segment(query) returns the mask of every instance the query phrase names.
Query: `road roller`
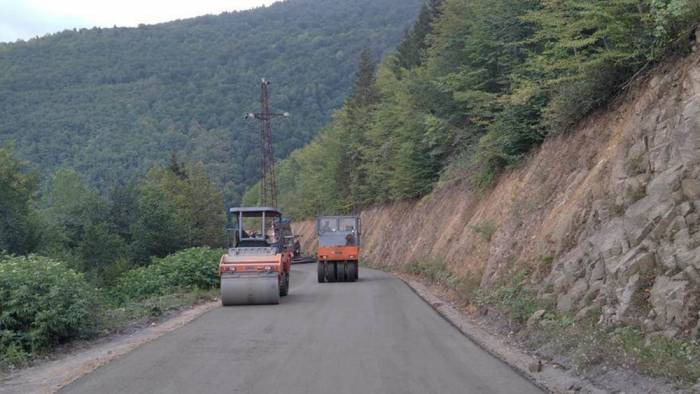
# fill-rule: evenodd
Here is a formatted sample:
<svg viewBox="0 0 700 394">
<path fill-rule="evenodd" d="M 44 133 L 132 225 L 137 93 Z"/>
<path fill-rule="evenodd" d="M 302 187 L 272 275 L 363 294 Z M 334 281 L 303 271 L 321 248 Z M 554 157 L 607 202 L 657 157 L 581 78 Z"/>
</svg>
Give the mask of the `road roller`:
<svg viewBox="0 0 700 394">
<path fill-rule="evenodd" d="M 230 208 L 228 224 L 229 246 L 227 254 L 223 255 L 220 261 L 221 301 L 223 306 L 259 304 L 278 304 L 281 298 L 289 293 L 290 272 L 293 249 L 288 241 L 290 234 L 288 234 L 290 226 L 284 224 L 281 212 L 273 208 L 242 208 Z"/>
<path fill-rule="evenodd" d="M 318 216 L 316 222 L 316 226 L 319 242 L 317 251 L 318 271 L 318 282 L 353 282 L 357 280 L 359 275 L 360 229 L 360 218 L 356 216 Z"/>
</svg>

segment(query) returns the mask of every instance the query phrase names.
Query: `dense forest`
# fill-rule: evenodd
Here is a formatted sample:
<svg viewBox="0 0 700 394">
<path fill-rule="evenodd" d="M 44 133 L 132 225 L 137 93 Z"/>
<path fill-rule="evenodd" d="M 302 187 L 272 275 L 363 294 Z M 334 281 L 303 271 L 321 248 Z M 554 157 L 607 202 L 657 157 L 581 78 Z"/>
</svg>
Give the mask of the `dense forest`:
<svg viewBox="0 0 700 394">
<path fill-rule="evenodd" d="M 71 169 L 59 169 L 46 181 L 45 192 L 39 193 L 39 174 L 31 169 L 29 163 L 18 159 L 9 147 L 0 148 L 0 250 L 14 255 L 37 253 L 67 262 L 71 268 L 87 274 L 96 285 L 108 283 L 130 268 L 148 263 L 152 257 L 162 257 L 185 248 L 206 246 L 219 247 L 224 245 L 223 232 L 225 217 L 222 192 L 207 176 L 202 163 L 182 164 L 174 154 L 169 165 L 152 168 L 144 178 L 125 185 L 113 187 L 105 195 L 88 184 L 82 175 Z"/>
<path fill-rule="evenodd" d="M 377 64 L 370 52 L 362 55 L 353 90 L 331 122 L 311 143 L 282 162 L 278 171 L 281 208 L 294 217 L 307 217 L 320 213 L 350 212 L 375 204 L 424 196 L 439 182 L 466 180 L 475 188 L 488 187 L 500 172 L 513 165 L 549 135 L 565 132 L 590 112 L 604 105 L 657 62 L 688 49 L 700 16 L 700 0 L 629 0 L 607 1 L 567 0 L 431 0 L 425 4 L 416 23 L 396 50 Z M 254 203 L 258 191 L 253 187 L 245 195 L 244 202 Z"/>
<path fill-rule="evenodd" d="M 0 142 L 14 140 L 16 155 L 33 163 L 45 175 L 59 168 L 72 168 L 102 192 L 140 178 L 154 165 L 166 163 L 173 149 L 183 160 L 203 163 L 206 172 L 223 191 L 229 203 L 239 202 L 242 192 L 259 178 L 258 124 L 243 119 L 243 114 L 259 109 L 259 79 L 264 77 L 272 81 L 272 103 L 275 110 L 291 112 L 292 116 L 274 125 L 276 155 L 281 158 L 308 142 L 329 119 L 332 111 L 340 107 L 352 84 L 352 76 L 360 51 L 367 46 L 376 57 L 396 45 L 419 11 L 421 0 L 292 0 L 248 11 L 227 13 L 135 28 L 100 28 L 73 30 L 27 41 L 0 45 Z"/>
</svg>

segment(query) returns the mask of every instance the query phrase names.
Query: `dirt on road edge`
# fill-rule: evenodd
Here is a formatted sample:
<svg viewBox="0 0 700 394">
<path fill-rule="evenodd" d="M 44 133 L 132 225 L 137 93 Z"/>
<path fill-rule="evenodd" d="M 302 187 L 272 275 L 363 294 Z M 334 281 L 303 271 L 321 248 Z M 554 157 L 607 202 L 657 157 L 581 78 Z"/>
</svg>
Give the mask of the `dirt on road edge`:
<svg viewBox="0 0 700 394">
<path fill-rule="evenodd" d="M 116 335 L 98 340 L 84 349 L 77 350 L 53 360 L 8 374 L 0 379 L 0 393 L 4 394 L 17 393 L 54 393 L 79 378 L 143 345 L 156 339 L 187 324 L 203 314 L 219 306 L 221 302 L 217 300 L 191 307 L 164 321 L 148 327 L 131 334 Z"/>
<path fill-rule="evenodd" d="M 430 287 L 406 275 L 400 274 L 393 274 L 400 279 L 439 314 L 469 339 L 483 349 L 509 366 L 542 389 L 550 393 L 587 393 L 594 394 L 607 393 L 607 391 L 596 387 L 591 383 L 561 368 L 557 365 L 550 365 L 542 362 L 535 357 L 509 345 L 497 336 L 489 332 L 479 325 L 477 321 L 455 308 L 447 301 L 438 296 Z"/>
</svg>

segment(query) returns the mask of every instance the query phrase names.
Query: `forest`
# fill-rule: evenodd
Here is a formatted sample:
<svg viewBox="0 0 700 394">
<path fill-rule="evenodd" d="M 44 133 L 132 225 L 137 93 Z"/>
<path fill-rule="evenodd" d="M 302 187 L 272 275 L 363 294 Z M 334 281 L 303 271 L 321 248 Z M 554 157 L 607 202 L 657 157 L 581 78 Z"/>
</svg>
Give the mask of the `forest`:
<svg viewBox="0 0 700 394">
<path fill-rule="evenodd" d="M 476 189 L 488 187 L 503 170 L 518 164 L 525 155 L 550 135 L 564 133 L 590 112 L 605 105 L 628 86 L 632 80 L 662 60 L 689 50 L 692 33 L 700 19 L 700 0 L 629 0 L 607 1 L 565 0 L 431 0 L 424 5 L 416 23 L 396 49 L 378 62 L 370 51 L 362 54 L 353 89 L 341 109 L 335 112 L 332 120 L 309 145 L 294 152 L 281 163 L 277 173 L 282 210 L 293 217 L 304 218 L 319 214 L 356 212 L 362 208 L 391 201 L 419 198 L 429 193 L 435 185 L 464 180 Z M 245 194 L 244 202 L 254 204 L 258 193 L 255 186 Z"/>
<path fill-rule="evenodd" d="M 330 118 L 331 112 L 340 107 L 352 84 L 352 76 L 360 51 L 367 46 L 376 57 L 396 45 L 419 11 L 421 0 L 293 0 L 247 11 L 227 13 L 134 28 L 100 28 L 71 30 L 23 42 L 0 44 L 0 143 L 14 140 L 16 154 L 47 175 L 59 168 L 70 168 L 85 176 L 85 180 L 102 192 L 141 178 L 154 165 L 167 162 L 173 149 L 186 161 L 202 162 L 206 172 L 224 192 L 228 204 L 237 204 L 243 191 L 259 179 L 259 124 L 242 119 L 244 114 L 259 110 L 260 78 L 270 79 L 273 111 L 290 112 L 292 116 L 274 123 L 276 156 L 282 158 L 307 143 Z"/>
</svg>

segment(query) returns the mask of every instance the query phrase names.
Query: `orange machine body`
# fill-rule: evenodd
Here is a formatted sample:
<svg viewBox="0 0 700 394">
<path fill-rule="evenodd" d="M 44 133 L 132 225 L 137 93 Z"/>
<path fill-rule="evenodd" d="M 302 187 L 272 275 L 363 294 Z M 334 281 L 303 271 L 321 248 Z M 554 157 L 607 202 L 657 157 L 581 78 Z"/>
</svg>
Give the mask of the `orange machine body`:
<svg viewBox="0 0 700 394">
<path fill-rule="evenodd" d="M 319 247 L 317 253 L 318 261 L 355 261 L 359 260 L 359 246 L 327 246 L 325 247 Z"/>
<path fill-rule="evenodd" d="M 293 252 L 285 248 L 280 254 L 262 256 L 246 255 L 239 256 L 226 254 L 221 257 L 219 268 L 220 274 L 233 273 L 277 272 L 280 280 L 282 279 L 282 275 L 289 272 L 291 268 L 291 263 Z"/>
</svg>

